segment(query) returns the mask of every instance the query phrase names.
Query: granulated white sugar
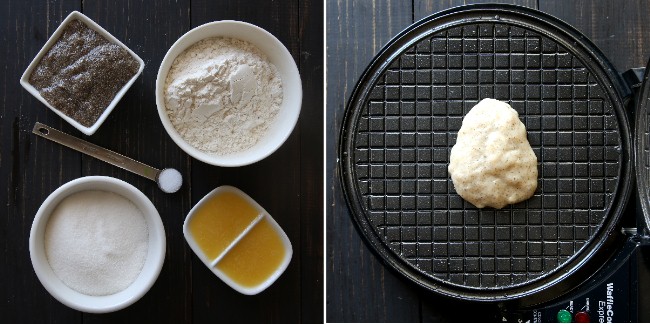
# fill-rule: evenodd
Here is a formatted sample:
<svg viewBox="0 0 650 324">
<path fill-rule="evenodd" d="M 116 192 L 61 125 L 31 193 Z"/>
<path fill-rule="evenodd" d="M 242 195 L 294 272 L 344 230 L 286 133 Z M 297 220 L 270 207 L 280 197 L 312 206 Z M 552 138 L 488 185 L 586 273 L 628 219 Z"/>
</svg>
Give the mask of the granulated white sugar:
<svg viewBox="0 0 650 324">
<path fill-rule="evenodd" d="M 193 45 L 175 58 L 167 77 L 165 85 L 165 107 L 171 123 L 185 141 L 199 150 L 212 155 L 224 155 L 243 151 L 255 145 L 267 134 L 272 123 L 278 114 L 283 97 L 282 82 L 278 70 L 258 48 L 247 42 L 231 38 L 217 37 L 202 40 Z"/>
<path fill-rule="evenodd" d="M 123 290 L 133 283 L 143 268 L 148 250 L 148 231 L 146 221 L 142 212 L 134 203 L 120 195 L 105 191 L 82 191 L 69 196 L 59 203 L 50 217 L 45 232 L 45 250 L 48 261 L 52 269 L 65 285 L 83 294 L 98 296 L 114 294 Z"/>
<path fill-rule="evenodd" d="M 179 190 L 182 184 L 182 175 L 177 170 L 169 168 L 171 169 L 166 169 L 162 170 L 158 177 L 158 183 L 161 190 L 167 193 L 173 193 Z"/>
</svg>

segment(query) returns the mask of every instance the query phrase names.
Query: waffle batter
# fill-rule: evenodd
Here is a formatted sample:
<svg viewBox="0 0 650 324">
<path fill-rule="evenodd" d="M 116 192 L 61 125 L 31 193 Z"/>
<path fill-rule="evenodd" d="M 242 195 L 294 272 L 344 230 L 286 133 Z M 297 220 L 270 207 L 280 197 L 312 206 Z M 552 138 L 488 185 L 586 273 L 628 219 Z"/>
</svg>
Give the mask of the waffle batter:
<svg viewBox="0 0 650 324">
<path fill-rule="evenodd" d="M 507 205 L 524 201 L 532 196 L 537 186 L 537 159 L 528 141 L 525 127 L 518 117 L 518 113 L 506 103 L 498 100 L 486 98 L 473 107 L 464 118 L 456 143 L 451 150 L 450 163 L 448 169 L 456 190 L 460 196 L 477 207 L 482 208 L 487 206 L 501 209 Z"/>
</svg>

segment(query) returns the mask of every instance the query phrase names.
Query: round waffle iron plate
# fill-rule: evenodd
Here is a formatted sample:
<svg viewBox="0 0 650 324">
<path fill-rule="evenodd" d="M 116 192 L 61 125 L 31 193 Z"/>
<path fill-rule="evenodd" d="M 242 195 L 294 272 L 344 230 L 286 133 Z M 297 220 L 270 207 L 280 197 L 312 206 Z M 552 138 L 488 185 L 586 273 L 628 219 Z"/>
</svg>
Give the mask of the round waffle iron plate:
<svg viewBox="0 0 650 324">
<path fill-rule="evenodd" d="M 340 176 L 347 202 L 357 227 L 373 249 L 388 265 L 419 285 L 442 294 L 469 300 L 500 301 L 533 295 L 542 291 L 557 295 L 572 289 L 576 282 L 583 281 L 610 257 L 610 245 L 620 237 L 616 228 L 629 197 L 631 171 L 630 132 L 622 98 L 627 89 L 601 52 L 576 30 L 555 18 L 534 10 L 514 6 L 474 5 L 447 10 L 419 21 L 392 39 L 373 60 L 360 79 L 348 104 L 342 126 L 339 150 Z M 482 98 L 495 98 L 507 102 L 519 113 L 538 161 L 539 182 L 536 192 L 529 200 L 497 210 L 490 208 L 479 209 L 462 199 L 456 192 L 447 170 L 450 152 L 465 114 Z"/>
<path fill-rule="evenodd" d="M 637 102 L 636 120 L 635 131 L 635 151 L 636 181 L 638 189 L 641 207 L 644 220 L 638 223 L 643 225 L 638 227 L 644 229 L 648 235 L 648 226 L 650 226 L 650 106 L 650 79 L 648 73 L 650 71 L 650 61 L 645 69 L 646 73 L 642 85 Z"/>
</svg>

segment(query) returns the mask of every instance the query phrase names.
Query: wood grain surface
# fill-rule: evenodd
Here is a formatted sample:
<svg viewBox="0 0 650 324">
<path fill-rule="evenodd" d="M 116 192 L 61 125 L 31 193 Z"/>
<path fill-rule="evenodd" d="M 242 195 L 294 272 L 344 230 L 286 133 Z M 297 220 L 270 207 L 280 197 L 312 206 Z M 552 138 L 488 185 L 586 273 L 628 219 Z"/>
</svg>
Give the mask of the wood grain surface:
<svg viewBox="0 0 650 324">
<path fill-rule="evenodd" d="M 0 268 L 0 323 L 110 323 L 114 322 L 167 323 L 267 323 L 315 323 L 323 320 L 323 99 L 323 2 L 316 0 L 262 1 L 155 0 L 151 1 L 69 1 L 65 0 L 33 1 L 11 0 L 0 3 L 0 36 L 4 45 L 0 48 L 0 189 L 0 246 L 2 253 Z M 154 90 L 158 68 L 167 50 L 179 37 L 192 28 L 208 22 L 227 19 L 245 21 L 264 28 L 278 38 L 288 49 L 299 67 L 304 93 L 301 115 L 293 133 L 280 149 L 266 159 L 249 166 L 234 168 L 215 167 L 189 157 L 167 135 L 157 114 Z M 32 269 L 28 245 L 31 224 L 40 205 L 51 192 L 68 181 L 88 175 L 112 176 L 132 184 L 150 198 L 158 210 L 166 230 L 167 250 L 164 266 L 155 284 L 143 298 L 126 309 L 108 314 L 87 314 L 70 309 L 57 301 L 43 288 Z M 18 83 L 21 74 L 63 19 L 73 10 L 81 11 L 127 45 L 145 61 L 144 71 L 97 132 L 91 136 L 83 136 L 24 90 Z M 245 296 L 234 291 L 209 271 L 187 246 L 182 233 L 182 224 L 191 207 L 207 193 L 220 185 L 232 185 L 241 189 L 263 206 L 283 228 L 292 242 L 294 253 L 288 269 L 270 288 L 255 296 Z M 38 121 L 158 168 L 173 167 L 182 173 L 185 182 L 178 193 L 164 194 L 155 183 L 31 134 L 31 128 Z"/>
<path fill-rule="evenodd" d="M 326 279 L 326 319 L 332 322 L 394 322 L 497 321 L 496 305 L 463 303 L 443 298 L 422 289 L 388 269 L 364 242 L 352 221 L 342 193 L 336 156 L 338 139 L 344 110 L 351 93 L 362 72 L 374 56 L 391 38 L 412 23 L 441 10 L 464 4 L 494 2 L 515 4 L 537 9 L 558 17 L 578 29 L 594 42 L 611 61 L 620 73 L 632 67 L 645 67 L 650 54 L 650 25 L 643 21 L 649 10 L 649 2 L 642 0 L 619 1 L 609 0 L 582 1 L 548 0 L 505 0 L 501 1 L 427 0 L 398 1 L 380 0 L 338 0 L 326 2 L 327 109 L 326 114 Z"/>
</svg>

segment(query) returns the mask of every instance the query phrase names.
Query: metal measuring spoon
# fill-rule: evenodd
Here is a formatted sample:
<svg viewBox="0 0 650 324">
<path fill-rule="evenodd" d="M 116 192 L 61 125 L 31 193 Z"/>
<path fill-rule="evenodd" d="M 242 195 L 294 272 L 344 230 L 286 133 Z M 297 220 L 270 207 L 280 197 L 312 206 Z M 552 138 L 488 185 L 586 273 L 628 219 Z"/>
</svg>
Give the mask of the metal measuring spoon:
<svg viewBox="0 0 650 324">
<path fill-rule="evenodd" d="M 152 167 L 107 149 L 101 147 L 57 130 L 41 123 L 37 122 L 34 127 L 32 132 L 37 135 L 48 139 L 93 157 L 139 175 L 156 182 L 161 190 L 167 193 L 173 193 L 179 190 L 182 184 L 182 175 L 176 169 L 168 168 L 161 170 Z"/>
</svg>

